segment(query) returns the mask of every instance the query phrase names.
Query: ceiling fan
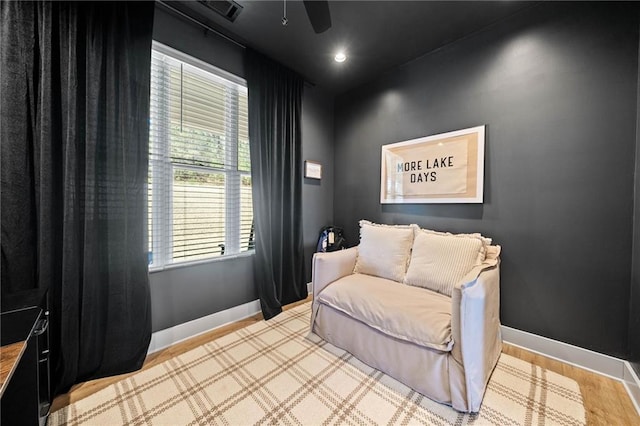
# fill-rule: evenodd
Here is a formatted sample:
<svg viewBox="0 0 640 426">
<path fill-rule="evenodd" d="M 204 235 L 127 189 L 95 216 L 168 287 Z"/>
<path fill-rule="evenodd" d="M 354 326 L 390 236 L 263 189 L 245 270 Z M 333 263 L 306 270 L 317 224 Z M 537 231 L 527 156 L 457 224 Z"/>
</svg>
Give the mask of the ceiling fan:
<svg viewBox="0 0 640 426">
<path fill-rule="evenodd" d="M 328 2 L 327 0 L 303 0 L 307 15 L 311 23 L 314 30 L 317 34 L 324 32 L 331 27 L 331 20 Z M 285 26 L 289 23 L 286 14 L 286 8 L 287 0 L 283 0 L 283 10 L 282 25 Z"/>
<path fill-rule="evenodd" d="M 322 33 L 332 26 L 329 8 L 328 0 L 317 1 L 313 0 L 303 0 L 307 15 L 316 34 Z"/>
</svg>

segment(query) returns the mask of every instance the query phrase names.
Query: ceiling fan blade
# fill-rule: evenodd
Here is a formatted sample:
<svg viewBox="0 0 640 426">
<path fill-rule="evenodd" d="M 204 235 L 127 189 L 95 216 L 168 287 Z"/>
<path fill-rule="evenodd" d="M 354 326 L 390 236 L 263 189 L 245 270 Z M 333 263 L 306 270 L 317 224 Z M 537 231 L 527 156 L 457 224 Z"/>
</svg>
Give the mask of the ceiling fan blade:
<svg viewBox="0 0 640 426">
<path fill-rule="evenodd" d="M 325 31 L 332 26 L 329 8 L 328 0 L 320 1 L 304 0 L 303 2 L 308 16 L 315 32 L 319 34 Z"/>
</svg>

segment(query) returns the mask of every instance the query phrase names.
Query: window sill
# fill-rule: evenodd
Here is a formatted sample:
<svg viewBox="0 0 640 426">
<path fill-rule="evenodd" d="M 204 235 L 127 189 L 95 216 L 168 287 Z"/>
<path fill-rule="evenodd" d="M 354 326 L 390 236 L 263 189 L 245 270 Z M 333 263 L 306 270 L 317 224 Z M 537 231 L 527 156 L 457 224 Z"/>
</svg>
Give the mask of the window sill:
<svg viewBox="0 0 640 426">
<path fill-rule="evenodd" d="M 240 258 L 251 257 L 255 255 L 255 250 L 251 250 L 240 253 L 231 255 L 226 255 L 215 258 L 206 259 L 195 261 L 190 261 L 178 263 L 169 264 L 164 266 L 154 267 L 149 267 L 148 272 L 150 274 L 161 272 L 168 270 L 197 266 L 222 262 L 229 260 Z"/>
</svg>

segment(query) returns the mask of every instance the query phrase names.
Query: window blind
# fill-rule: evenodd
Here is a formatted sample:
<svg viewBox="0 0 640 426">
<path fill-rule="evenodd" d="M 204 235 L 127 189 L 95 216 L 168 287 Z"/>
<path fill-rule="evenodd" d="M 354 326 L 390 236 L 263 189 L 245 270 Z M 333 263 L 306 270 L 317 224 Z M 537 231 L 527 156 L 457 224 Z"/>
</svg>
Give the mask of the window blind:
<svg viewBox="0 0 640 426">
<path fill-rule="evenodd" d="M 149 183 L 149 260 L 151 267 L 161 267 L 167 264 L 200 260 L 239 253 L 253 248 L 253 211 L 252 207 L 246 87 L 234 76 L 232 81 L 225 72 L 154 42 L 152 53 L 151 77 Z"/>
</svg>

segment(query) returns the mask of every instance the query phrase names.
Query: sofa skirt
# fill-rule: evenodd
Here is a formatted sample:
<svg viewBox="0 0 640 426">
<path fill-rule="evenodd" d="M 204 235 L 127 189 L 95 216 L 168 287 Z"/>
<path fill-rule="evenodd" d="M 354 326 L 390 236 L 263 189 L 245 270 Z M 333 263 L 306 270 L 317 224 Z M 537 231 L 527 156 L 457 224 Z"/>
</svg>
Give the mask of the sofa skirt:
<svg viewBox="0 0 640 426">
<path fill-rule="evenodd" d="M 449 363 L 453 362 L 449 352 L 444 352 L 431 349 L 387 335 L 344 313 L 319 302 L 311 331 L 331 344 L 347 351 L 366 364 L 381 371 L 427 397 L 441 403 L 452 405 L 449 371 Z"/>
</svg>

